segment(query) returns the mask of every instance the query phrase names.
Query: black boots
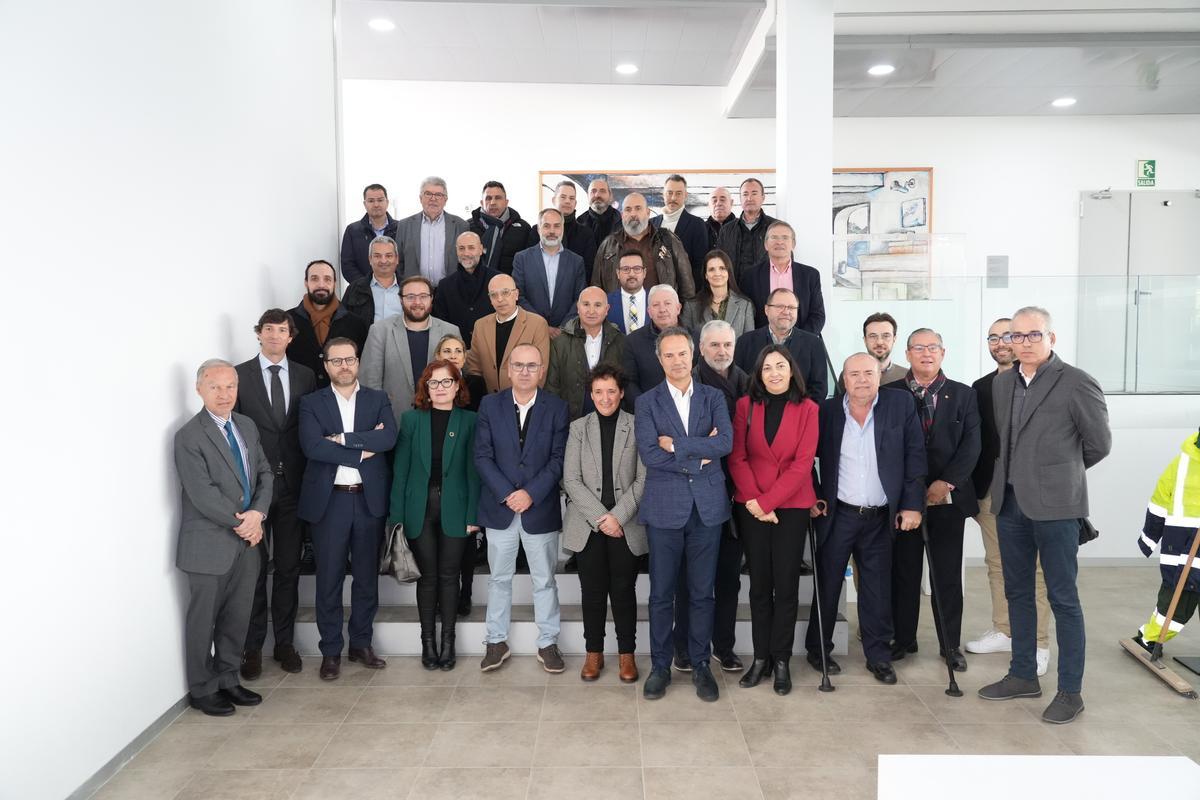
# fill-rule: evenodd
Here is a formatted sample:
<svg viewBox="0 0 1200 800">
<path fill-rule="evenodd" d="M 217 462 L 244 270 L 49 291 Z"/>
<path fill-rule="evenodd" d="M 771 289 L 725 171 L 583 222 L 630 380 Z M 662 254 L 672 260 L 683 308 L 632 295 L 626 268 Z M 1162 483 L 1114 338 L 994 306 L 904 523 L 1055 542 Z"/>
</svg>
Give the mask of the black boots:
<svg viewBox="0 0 1200 800">
<path fill-rule="evenodd" d="M 777 659 L 774 663 L 774 683 L 773 688 L 776 694 L 783 696 L 789 694 L 792 688 L 792 682 L 790 676 L 790 666 L 789 659 Z"/>
<path fill-rule="evenodd" d="M 746 672 L 739 681 L 739 686 L 743 688 L 752 688 L 758 685 L 765 677 L 771 673 L 771 662 L 767 659 L 761 659 L 755 658 Z"/>
<path fill-rule="evenodd" d="M 452 621 L 450 624 L 443 623 L 441 642 L 441 653 L 438 665 L 442 671 L 448 671 L 453 670 L 456 664 L 455 643 L 455 627 Z"/>
</svg>

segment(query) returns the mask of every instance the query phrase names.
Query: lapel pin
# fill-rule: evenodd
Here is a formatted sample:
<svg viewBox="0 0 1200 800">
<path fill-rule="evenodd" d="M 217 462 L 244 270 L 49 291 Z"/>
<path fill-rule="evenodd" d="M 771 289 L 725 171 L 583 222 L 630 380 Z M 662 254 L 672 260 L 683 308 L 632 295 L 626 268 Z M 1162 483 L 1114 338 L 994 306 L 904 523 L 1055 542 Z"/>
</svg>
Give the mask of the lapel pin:
<svg viewBox="0 0 1200 800">
<path fill-rule="evenodd" d="M 448 432 L 449 437 L 453 438 L 455 436 L 455 432 L 453 431 L 449 431 L 451 432 Z"/>
</svg>

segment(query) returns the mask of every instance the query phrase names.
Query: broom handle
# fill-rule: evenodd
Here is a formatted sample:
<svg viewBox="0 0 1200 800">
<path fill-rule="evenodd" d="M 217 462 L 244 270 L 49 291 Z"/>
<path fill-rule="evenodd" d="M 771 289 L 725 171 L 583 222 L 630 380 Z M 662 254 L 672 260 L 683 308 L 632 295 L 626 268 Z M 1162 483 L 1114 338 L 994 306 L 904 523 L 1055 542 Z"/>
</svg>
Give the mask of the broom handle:
<svg viewBox="0 0 1200 800">
<path fill-rule="evenodd" d="M 1193 538 L 1189 553 L 1178 580 L 1167 612 L 1165 622 L 1160 628 L 1158 642 L 1159 646 L 1165 641 L 1165 637 L 1190 573 L 1191 566 L 1196 556 L 1200 542 L 1200 530 L 1199 528 Z"/>
</svg>

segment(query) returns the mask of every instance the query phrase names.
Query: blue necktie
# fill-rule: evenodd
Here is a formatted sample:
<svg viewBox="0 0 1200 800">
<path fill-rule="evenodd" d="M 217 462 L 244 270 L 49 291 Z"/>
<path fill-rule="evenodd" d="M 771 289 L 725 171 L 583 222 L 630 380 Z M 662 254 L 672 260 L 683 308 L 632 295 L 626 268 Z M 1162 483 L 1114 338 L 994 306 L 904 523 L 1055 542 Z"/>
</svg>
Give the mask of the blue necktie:
<svg viewBox="0 0 1200 800">
<path fill-rule="evenodd" d="M 240 448 L 233 431 L 232 418 L 224 426 L 225 433 L 236 465 L 238 474 L 243 488 L 244 499 L 242 511 L 249 509 L 251 501 L 251 488 Z"/>
</svg>

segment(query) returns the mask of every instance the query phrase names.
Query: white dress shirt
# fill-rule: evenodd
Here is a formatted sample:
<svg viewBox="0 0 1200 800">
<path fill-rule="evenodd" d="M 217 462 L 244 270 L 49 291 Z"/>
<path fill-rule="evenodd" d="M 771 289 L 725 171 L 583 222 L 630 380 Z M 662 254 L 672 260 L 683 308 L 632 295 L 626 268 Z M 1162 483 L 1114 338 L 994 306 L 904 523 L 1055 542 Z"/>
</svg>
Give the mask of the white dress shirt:
<svg viewBox="0 0 1200 800">
<path fill-rule="evenodd" d="M 344 432 L 354 432 L 354 426 L 357 395 L 360 387 L 356 381 L 349 399 L 344 398 L 336 387 L 331 387 L 338 406 L 341 417 Z M 334 479 L 334 485 L 354 485 L 362 483 L 361 473 L 356 469 L 339 464 Z"/>
<path fill-rule="evenodd" d="M 687 389 L 682 392 L 667 380 L 667 386 L 672 400 L 680 417 L 685 435 L 690 435 L 688 429 L 688 421 L 690 413 L 690 404 L 694 391 L 694 381 L 690 381 Z"/>
<path fill-rule="evenodd" d="M 603 329 L 602 327 L 595 337 L 585 334 L 584 346 L 585 350 L 585 355 L 589 370 L 595 368 L 600 359 L 602 350 Z"/>
<path fill-rule="evenodd" d="M 285 355 L 280 361 L 277 366 L 281 367 L 279 374 L 283 389 L 284 405 L 285 413 L 290 407 L 290 395 L 289 362 Z M 260 352 L 258 358 L 269 406 L 273 399 L 271 395 L 272 374 L 269 367 L 276 365 Z"/>
</svg>

